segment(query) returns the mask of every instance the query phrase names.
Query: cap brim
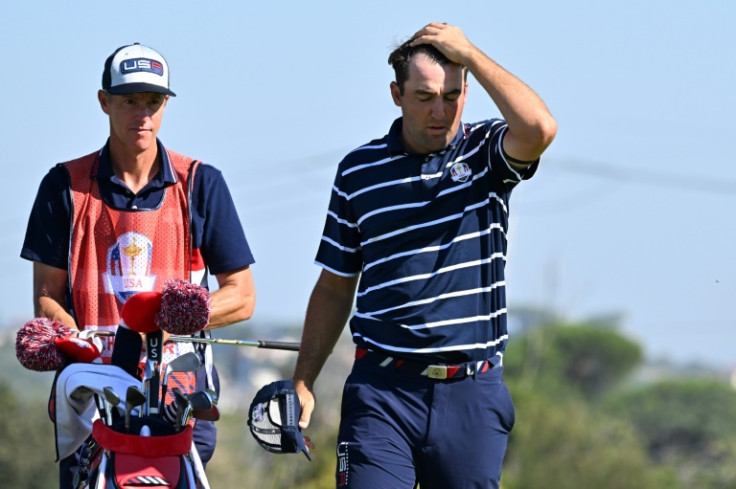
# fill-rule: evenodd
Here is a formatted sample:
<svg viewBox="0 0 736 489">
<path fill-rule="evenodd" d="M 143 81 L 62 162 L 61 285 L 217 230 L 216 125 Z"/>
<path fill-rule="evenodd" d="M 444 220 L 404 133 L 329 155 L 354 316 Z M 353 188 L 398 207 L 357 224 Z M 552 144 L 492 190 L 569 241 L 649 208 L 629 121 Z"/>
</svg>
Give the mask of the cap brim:
<svg viewBox="0 0 736 489">
<path fill-rule="evenodd" d="M 174 92 L 167 88 L 152 84 L 144 83 L 131 83 L 112 87 L 105 90 L 108 93 L 115 95 L 124 95 L 128 94 L 150 92 L 155 93 L 159 93 L 172 96 L 177 96 Z"/>
</svg>

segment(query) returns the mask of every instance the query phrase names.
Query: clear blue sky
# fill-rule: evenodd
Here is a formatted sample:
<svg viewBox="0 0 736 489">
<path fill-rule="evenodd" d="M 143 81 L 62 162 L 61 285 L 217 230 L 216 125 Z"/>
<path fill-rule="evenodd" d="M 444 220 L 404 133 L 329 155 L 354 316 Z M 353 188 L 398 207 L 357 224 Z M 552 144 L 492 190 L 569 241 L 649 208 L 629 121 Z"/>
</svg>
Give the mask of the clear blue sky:
<svg viewBox="0 0 736 489">
<path fill-rule="evenodd" d="M 0 322 L 16 327 L 32 317 L 31 264 L 18 257 L 30 208 L 40 179 L 53 164 L 97 150 L 107 138 L 107 122 L 96 101 L 103 61 L 116 47 L 136 41 L 161 50 L 170 63 L 172 88 L 179 95 L 169 103 L 160 137 L 171 148 L 220 167 L 229 183 L 257 261 L 253 268 L 258 297 L 254 324 L 300 321 L 319 269 L 313 264 L 335 167 L 344 152 L 385 133 L 398 112 L 387 90 L 393 73 L 385 61 L 392 47 L 432 20 L 459 25 L 472 42 L 539 92 L 559 122 L 559 132 L 535 178 L 518 189 L 511 201 L 512 225 L 508 269 L 509 304 L 546 306 L 572 319 L 611 313 L 623 313 L 623 330 L 644 344 L 649 357 L 736 367 L 736 227 L 736 170 L 733 152 L 736 80 L 736 1 L 496 1 L 246 2 L 109 2 L 49 1 L 4 3 L 0 10 L 0 42 L 3 47 L 0 87 L 4 95 L 0 126 L 5 168 L 0 261 L 4 273 Z M 473 80 L 464 119 L 470 121 L 497 116 L 499 112 Z"/>
</svg>

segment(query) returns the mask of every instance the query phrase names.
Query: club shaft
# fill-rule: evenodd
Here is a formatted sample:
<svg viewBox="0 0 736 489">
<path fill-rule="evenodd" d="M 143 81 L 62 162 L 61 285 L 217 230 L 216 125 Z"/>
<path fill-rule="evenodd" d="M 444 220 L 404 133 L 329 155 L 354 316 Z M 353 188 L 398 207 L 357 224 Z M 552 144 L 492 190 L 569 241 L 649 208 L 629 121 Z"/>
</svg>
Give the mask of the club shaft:
<svg viewBox="0 0 736 489">
<path fill-rule="evenodd" d="M 273 341 L 267 340 L 234 340 L 211 338 L 202 338 L 186 336 L 178 336 L 172 335 L 168 339 L 172 341 L 229 345 L 254 347 L 268 349 L 273 349 L 293 351 L 299 351 L 300 343 L 296 342 Z"/>
<path fill-rule="evenodd" d="M 126 400 L 126 407 L 124 416 L 124 421 L 125 433 L 128 434 L 130 433 L 130 418 L 132 407 L 131 403 L 130 402 Z"/>
<path fill-rule="evenodd" d="M 212 338 L 202 338 L 196 337 L 171 335 L 168 339 L 172 341 L 227 345 L 252 347 L 268 349 L 275 349 L 293 351 L 299 351 L 300 347 L 300 342 L 291 342 L 264 340 L 235 340 Z M 108 336 L 114 334 L 107 332 L 99 332 L 98 336 Z"/>
</svg>

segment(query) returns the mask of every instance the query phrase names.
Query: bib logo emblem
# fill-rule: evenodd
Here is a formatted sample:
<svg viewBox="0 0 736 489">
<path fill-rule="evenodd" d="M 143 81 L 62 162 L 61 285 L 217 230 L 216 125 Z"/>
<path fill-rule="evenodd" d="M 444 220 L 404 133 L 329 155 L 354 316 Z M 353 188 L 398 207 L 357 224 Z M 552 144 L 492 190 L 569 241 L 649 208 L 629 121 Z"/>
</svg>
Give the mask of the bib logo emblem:
<svg viewBox="0 0 736 489">
<path fill-rule="evenodd" d="M 452 180 L 455 182 L 459 182 L 463 183 L 467 181 L 470 177 L 472 175 L 472 171 L 466 163 L 455 163 L 452 167 L 450 171 Z"/>
<path fill-rule="evenodd" d="M 138 292 L 154 290 L 156 275 L 151 275 L 152 243 L 146 236 L 136 232 L 128 232 L 119 237 L 116 243 L 108 249 L 106 267 L 108 272 L 103 274 L 103 280 L 107 293 L 113 294 L 123 303 L 132 295 Z"/>
</svg>

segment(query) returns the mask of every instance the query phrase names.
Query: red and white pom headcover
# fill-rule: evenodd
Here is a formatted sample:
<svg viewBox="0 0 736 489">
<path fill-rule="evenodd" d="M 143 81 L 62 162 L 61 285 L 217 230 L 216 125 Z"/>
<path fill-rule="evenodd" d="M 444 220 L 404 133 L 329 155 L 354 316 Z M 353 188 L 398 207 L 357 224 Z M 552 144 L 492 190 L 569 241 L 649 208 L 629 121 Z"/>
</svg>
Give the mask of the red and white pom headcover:
<svg viewBox="0 0 736 489">
<path fill-rule="evenodd" d="M 78 362 L 87 363 L 91 363 L 101 358 L 101 354 L 99 348 L 91 341 L 86 340 L 80 337 L 70 336 L 68 337 L 55 339 L 54 343 L 56 347 L 70 363 Z"/>
<path fill-rule="evenodd" d="M 45 318 L 35 318 L 22 326 L 19 330 L 16 337 L 16 355 L 21 365 L 28 369 L 38 371 L 48 371 L 60 369 L 66 364 L 65 358 L 58 350 L 55 343 L 57 339 L 67 338 L 72 334 L 72 330 L 58 321 Z"/>
<path fill-rule="evenodd" d="M 141 333 L 151 333 L 159 329 L 154 320 L 157 313 L 161 307 L 163 294 L 160 292 L 151 291 L 149 292 L 138 292 L 126 300 L 121 310 L 121 326 L 126 327 L 133 331 Z"/>
<path fill-rule="evenodd" d="M 162 330 L 175 335 L 190 335 L 203 329 L 209 324 L 210 314 L 210 293 L 206 288 L 181 280 L 171 280 L 166 282 L 163 292 L 161 307 L 155 317 L 155 322 Z"/>
</svg>

